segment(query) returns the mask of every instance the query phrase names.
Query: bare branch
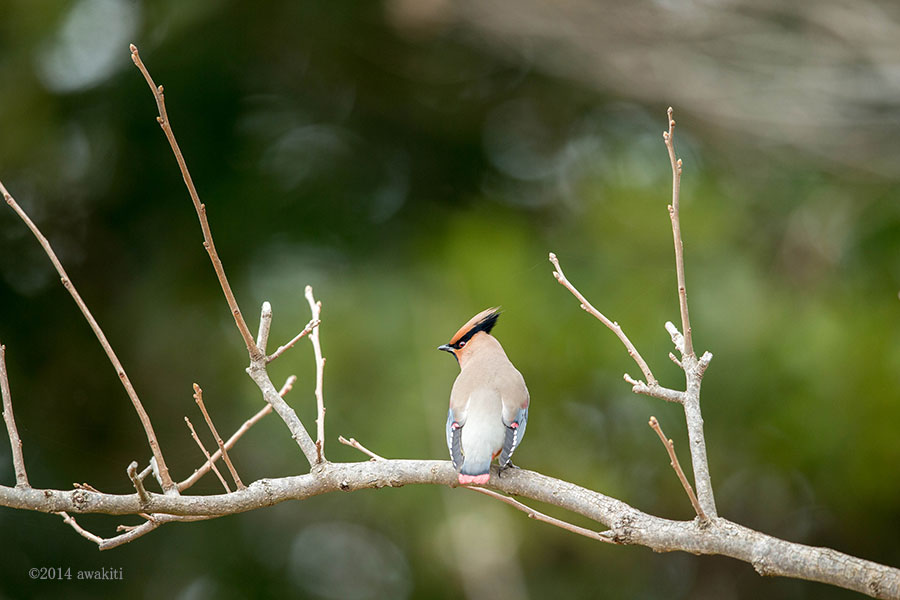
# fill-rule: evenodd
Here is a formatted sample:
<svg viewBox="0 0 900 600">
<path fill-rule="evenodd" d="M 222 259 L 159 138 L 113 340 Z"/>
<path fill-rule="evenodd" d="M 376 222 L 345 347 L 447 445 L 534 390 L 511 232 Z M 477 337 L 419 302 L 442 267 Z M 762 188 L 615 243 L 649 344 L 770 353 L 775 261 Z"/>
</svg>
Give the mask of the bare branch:
<svg viewBox="0 0 900 600">
<path fill-rule="evenodd" d="M 717 512 L 708 463 L 702 417 L 699 401 L 699 379 L 694 383 L 690 384 L 684 398 L 682 405 L 684 409 L 695 484 L 697 488 L 697 497 L 705 513 L 711 518 L 716 518 Z M 690 355 L 692 363 L 696 363 L 696 358 Z M 692 364 L 690 369 L 696 369 Z"/>
<path fill-rule="evenodd" d="M 184 516 L 165 514 L 140 514 L 146 521 L 140 525 L 135 526 L 119 525 L 116 530 L 126 532 L 112 538 L 104 539 L 86 530 L 79 525 L 76 520 L 64 511 L 55 513 L 63 517 L 65 523 L 69 524 L 79 535 L 98 545 L 100 551 L 111 549 L 132 541 L 154 530 L 165 523 L 174 522 L 190 522 L 206 520 L 217 518 L 217 515 L 189 516 Z"/>
<path fill-rule="evenodd" d="M 0 182 L 0 188 L 7 203 L 23 221 L 27 225 L 42 247 L 61 278 L 62 284 L 70 294 L 95 334 L 116 372 L 137 413 L 146 434 L 150 448 L 158 464 L 163 490 L 168 493 L 177 493 L 165 462 L 149 417 L 146 412 L 132 384 L 123 367 L 99 325 L 82 299 L 76 289 L 46 238 Z"/>
<path fill-rule="evenodd" d="M 65 523 L 70 525 L 78 534 L 99 545 L 104 541 L 100 538 L 92 533 L 84 529 L 79 525 L 77 523 L 74 518 L 70 516 L 64 511 L 60 511 L 55 513 L 62 517 Z"/>
<path fill-rule="evenodd" d="M 77 489 L 81 489 L 93 492 L 100 493 L 101 492 L 89 484 L 85 482 L 83 483 L 73 483 L 73 488 Z"/>
<path fill-rule="evenodd" d="M 648 384 L 642 381 L 636 380 L 626 373 L 622 376 L 625 381 L 632 385 L 632 392 L 641 394 L 671 402 L 683 404 L 684 400 L 684 392 L 664 387 L 658 384 Z"/>
<path fill-rule="evenodd" d="M 707 352 L 698 361 L 693 346 L 685 279 L 683 242 L 680 224 L 680 183 L 682 172 L 682 161 L 676 157 L 674 142 L 675 121 L 673 117 L 673 110 L 670 106 L 667 111 L 668 123 L 668 130 L 663 132 L 663 139 L 669 155 L 673 175 L 672 204 L 668 206 L 673 234 L 679 302 L 682 325 L 682 333 L 672 322 L 666 322 L 665 327 L 669 333 L 673 343 L 682 356 L 680 364 L 685 373 L 686 387 L 682 402 L 685 413 L 693 471 L 699 504 L 710 518 L 715 518 L 717 513 L 707 457 L 702 415 L 700 409 L 700 390 L 702 378 L 712 356 Z"/>
<path fill-rule="evenodd" d="M 231 449 L 244 434 L 254 425 L 265 416 L 272 412 L 272 406 L 267 404 L 253 416 L 246 421 L 241 426 L 225 443 L 225 450 Z M 211 457 L 207 455 L 207 462 L 199 468 L 195 470 L 193 474 L 178 484 L 179 491 L 183 491 L 189 488 L 212 468 L 215 461 L 221 457 L 221 450 L 217 450 Z M 283 398 L 292 388 L 297 379 L 295 375 L 290 375 L 278 393 Z M 201 443 L 200 445 L 206 455 L 207 454 Z M 217 473 L 224 484 L 224 479 Z M 229 487 L 225 484 L 226 489 Z"/>
<path fill-rule="evenodd" d="M 316 443 L 318 462 L 325 461 L 324 448 L 324 441 L 325 437 L 324 428 L 325 410 L 323 392 L 323 382 L 325 359 L 322 354 L 319 336 L 320 328 L 316 327 L 309 335 L 314 351 L 316 366 L 316 382 L 315 393 L 317 404 L 317 436 Z M 320 322 L 322 303 L 314 299 L 312 287 L 307 285 L 305 289 L 305 295 L 310 307 L 313 322 Z"/>
<path fill-rule="evenodd" d="M 192 437 L 206 458 L 209 466 L 215 474 L 227 492 L 231 492 L 229 485 L 215 465 L 215 459 L 213 459 L 199 438 L 191 422 L 188 417 L 184 417 L 185 422 L 189 429 Z M 221 451 L 217 451 L 217 457 L 221 456 Z M 179 484 L 179 492 L 183 489 Z"/>
<path fill-rule="evenodd" d="M 14 416 L 7 370 L 5 359 L 5 346 L 0 343 L 0 395 L 2 395 L 3 415 L 10 441 L 13 464 L 17 482 L 15 487 L 26 488 L 30 487 L 24 462 L 23 449 L 23 444 L 17 429 Z"/>
<path fill-rule="evenodd" d="M 272 362 L 287 350 L 294 346 L 299 341 L 314 330 L 321 322 L 317 319 L 313 319 L 307 324 L 303 330 L 287 343 L 281 346 L 273 353 L 266 358 L 266 362 Z"/>
<path fill-rule="evenodd" d="M 628 353 L 640 368 L 646 379 L 648 384 L 653 385 L 658 383 L 646 362 L 626 335 L 618 323 L 611 321 L 593 306 L 569 281 L 565 276 L 555 254 L 550 252 L 549 259 L 555 269 L 553 274 L 557 281 L 571 292 L 578 300 L 582 309 L 591 314 L 611 330 L 620 340 L 624 345 Z"/>
<path fill-rule="evenodd" d="M 127 467 L 126 471 L 133 484 L 138 495 L 141 503 L 143 505 L 147 503 L 149 499 L 147 492 L 143 485 L 142 481 L 137 474 L 137 468 L 138 464 L 136 461 L 132 461 Z"/>
<path fill-rule="evenodd" d="M 677 366 L 681 369 L 683 369 L 683 365 L 681 361 L 672 353 L 670 352 L 668 355 L 671 361 Z"/>
<path fill-rule="evenodd" d="M 698 527 L 696 521 L 675 521 L 646 514 L 620 501 L 577 485 L 523 469 L 509 469 L 500 477 L 492 477 L 490 488 L 513 496 L 526 498 L 565 509 L 606 525 L 612 532 L 606 535 L 618 543 L 643 545 L 660 552 L 683 551 L 698 554 L 720 554 L 750 563 L 761 574 L 768 576 L 785 576 L 832 584 L 880 598 L 900 599 L 900 569 L 882 565 L 825 548 L 793 543 L 758 532 L 721 518 L 714 518 L 708 527 Z M 159 515 L 172 515 L 208 517 L 239 513 L 291 500 L 300 500 L 332 492 L 423 484 L 453 486 L 457 485 L 457 474 L 450 461 L 408 460 L 378 460 L 353 463 L 324 463 L 308 474 L 255 481 L 241 492 L 199 497 L 150 494 L 149 504 L 142 508 L 137 494 L 125 495 L 100 494 L 84 490 L 37 490 L 0 486 L 0 506 L 49 512 L 70 512 L 116 514 L 135 514 L 151 512 L 154 519 Z"/>
<path fill-rule="evenodd" d="M 673 175 L 672 204 L 668 206 L 672 225 L 676 262 L 676 270 L 681 317 L 684 334 L 684 343 L 683 354 L 694 355 L 687 299 L 684 269 L 684 254 L 680 223 L 679 209 L 680 191 L 680 182 L 682 171 L 682 161 L 676 157 L 674 146 L 674 135 L 675 121 L 673 117 L 673 108 L 669 107 L 667 112 L 669 122 L 668 131 L 663 133 L 663 139 L 668 151 Z"/>
<path fill-rule="evenodd" d="M 137 47 L 132 43 L 130 47 L 132 60 L 139 69 L 150 87 L 156 101 L 159 114 L 157 120 L 168 140 L 184 180 L 199 219 L 204 238 L 204 247 L 207 251 L 239 331 L 243 338 L 251 358 L 258 358 L 261 353 L 255 343 L 244 319 L 230 285 L 225 274 L 223 265 L 216 251 L 206 213 L 205 205 L 201 203 L 184 158 L 175 138 L 166 110 L 163 90 L 163 86 L 157 86 L 140 58 Z"/>
<path fill-rule="evenodd" d="M 261 310 L 261 316 L 259 329 L 256 343 L 261 353 L 264 354 L 268 341 L 272 319 L 272 312 L 271 305 L 268 301 L 264 301 Z"/>
<path fill-rule="evenodd" d="M 469 489 L 476 492 L 482 493 L 507 504 L 521 511 L 525 512 L 528 517 L 592 539 L 611 544 L 619 544 L 612 536 L 576 525 L 547 515 L 528 506 L 510 497 L 491 490 L 475 486 L 468 486 L 464 489 Z"/>
<path fill-rule="evenodd" d="M 318 451 L 316 446 L 303 424 L 297 416 L 295 411 L 289 406 L 279 394 L 266 371 L 266 356 L 261 352 L 259 356 L 251 359 L 251 364 L 246 370 L 262 393 L 267 403 L 271 405 L 289 429 L 293 438 L 309 462 L 311 467 L 320 464 Z M 271 308 L 267 312 L 265 304 L 261 316 L 261 321 L 271 317 Z"/>
<path fill-rule="evenodd" d="M 348 440 L 341 435 L 338 439 L 340 443 L 354 448 L 358 450 L 371 457 L 371 460 L 386 460 L 385 458 L 369 450 L 355 439 L 356 438 L 351 438 Z"/>
<path fill-rule="evenodd" d="M 111 549 L 133 541 L 154 530 L 164 524 L 172 522 L 192 522 L 208 520 L 217 518 L 217 515 L 192 516 L 183 516 L 153 513 L 148 515 L 146 514 L 140 515 L 146 519 L 145 522 L 137 526 L 131 526 L 121 525 L 117 527 L 117 531 L 122 531 L 126 532 L 114 537 L 103 539 L 99 538 L 98 546 L 101 551 Z"/>
<path fill-rule="evenodd" d="M 194 382 L 193 386 L 194 392 L 193 396 L 204 417 L 209 428 L 215 439 L 224 460 L 239 491 L 246 487 L 242 482 L 235 469 L 222 440 L 215 427 L 211 418 L 208 413 L 203 401 L 202 390 L 198 384 Z"/>
<path fill-rule="evenodd" d="M 669 334 L 673 344 L 678 351 L 683 355 L 685 354 L 685 339 L 676 326 L 670 321 L 665 321 L 664 327 Z M 683 370 L 683 365 L 679 364 Z"/>
<path fill-rule="evenodd" d="M 672 440 L 666 438 L 655 416 L 651 416 L 649 420 L 649 425 L 658 435 L 666 449 L 670 458 L 670 464 L 676 473 L 697 514 L 703 522 L 707 523 L 709 520 L 700 505 L 695 494 L 682 469 L 674 450 L 674 444 Z"/>
</svg>

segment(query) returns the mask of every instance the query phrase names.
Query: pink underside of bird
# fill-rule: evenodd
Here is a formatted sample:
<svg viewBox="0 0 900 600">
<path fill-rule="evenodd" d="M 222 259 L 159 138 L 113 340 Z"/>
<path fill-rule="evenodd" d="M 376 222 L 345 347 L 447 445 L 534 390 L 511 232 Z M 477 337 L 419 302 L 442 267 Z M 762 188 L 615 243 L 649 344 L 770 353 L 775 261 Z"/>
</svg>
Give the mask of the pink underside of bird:
<svg viewBox="0 0 900 600">
<path fill-rule="evenodd" d="M 490 478 L 490 473 L 478 475 L 470 475 L 458 474 L 458 480 L 461 485 L 476 484 L 483 485 L 488 483 Z"/>
</svg>

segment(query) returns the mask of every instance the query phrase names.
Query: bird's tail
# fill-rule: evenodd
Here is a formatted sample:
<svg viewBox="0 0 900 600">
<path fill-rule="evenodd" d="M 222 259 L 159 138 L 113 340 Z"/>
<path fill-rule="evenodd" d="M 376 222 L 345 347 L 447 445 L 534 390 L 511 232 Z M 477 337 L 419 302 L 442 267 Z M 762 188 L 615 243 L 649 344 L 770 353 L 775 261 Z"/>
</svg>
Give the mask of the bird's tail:
<svg viewBox="0 0 900 600">
<path fill-rule="evenodd" d="M 482 474 L 476 475 L 468 475 L 461 473 L 458 476 L 458 480 L 461 485 L 476 484 L 481 485 L 488 484 L 490 477 L 490 472 Z"/>
<path fill-rule="evenodd" d="M 458 477 L 459 483 L 463 485 L 472 484 L 477 484 L 482 485 L 488 483 L 490 476 L 490 466 L 494 457 L 488 453 L 486 459 L 476 460 L 471 455 L 467 456 L 460 470 Z"/>
</svg>

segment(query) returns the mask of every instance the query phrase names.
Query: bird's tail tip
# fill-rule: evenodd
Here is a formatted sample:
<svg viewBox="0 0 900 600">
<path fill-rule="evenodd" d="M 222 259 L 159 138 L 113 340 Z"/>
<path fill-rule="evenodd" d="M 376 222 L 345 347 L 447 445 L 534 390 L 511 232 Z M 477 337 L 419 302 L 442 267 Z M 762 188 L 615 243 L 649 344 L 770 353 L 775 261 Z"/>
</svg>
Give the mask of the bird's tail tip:
<svg viewBox="0 0 900 600">
<path fill-rule="evenodd" d="M 490 473 L 487 473 L 479 475 L 467 475 L 460 473 L 458 476 L 458 480 L 461 485 L 465 485 L 474 484 L 483 485 L 488 483 L 490 478 Z"/>
</svg>

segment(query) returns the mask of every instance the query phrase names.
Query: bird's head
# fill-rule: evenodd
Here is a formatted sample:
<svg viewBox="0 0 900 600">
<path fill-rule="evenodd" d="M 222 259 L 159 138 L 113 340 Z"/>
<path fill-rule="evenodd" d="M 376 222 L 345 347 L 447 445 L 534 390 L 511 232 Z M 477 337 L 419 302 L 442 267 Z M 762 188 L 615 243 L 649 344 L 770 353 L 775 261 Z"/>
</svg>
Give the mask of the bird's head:
<svg viewBox="0 0 900 600">
<path fill-rule="evenodd" d="M 490 332 L 496 323 L 500 313 L 499 307 L 495 307 L 484 310 L 473 317 L 457 331 L 448 343 L 438 347 L 438 349 L 449 352 L 455 356 L 462 366 L 466 358 L 474 352 L 483 341 L 490 337 Z"/>
</svg>

